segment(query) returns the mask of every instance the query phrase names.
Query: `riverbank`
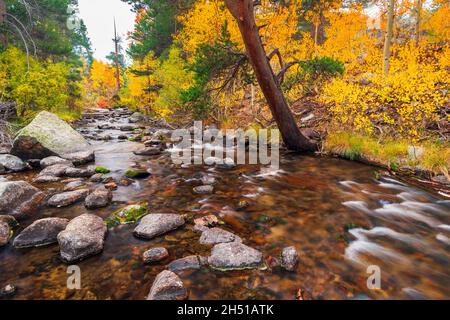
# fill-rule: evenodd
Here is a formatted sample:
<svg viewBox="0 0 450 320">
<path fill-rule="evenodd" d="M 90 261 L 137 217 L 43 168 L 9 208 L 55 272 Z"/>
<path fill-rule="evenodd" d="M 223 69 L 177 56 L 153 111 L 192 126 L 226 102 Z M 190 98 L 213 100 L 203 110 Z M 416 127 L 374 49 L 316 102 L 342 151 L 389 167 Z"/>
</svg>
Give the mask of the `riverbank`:
<svg viewBox="0 0 450 320">
<path fill-rule="evenodd" d="M 450 179 L 449 175 L 450 167 L 450 148 L 446 142 L 440 143 L 425 142 L 414 145 L 402 140 L 389 140 L 383 141 L 377 140 L 372 137 L 346 132 L 328 133 L 322 145 L 322 153 L 326 155 L 330 155 L 379 167 L 387 171 L 404 179 L 413 180 L 423 188 L 428 188 L 445 196 L 450 197 Z"/>
</svg>

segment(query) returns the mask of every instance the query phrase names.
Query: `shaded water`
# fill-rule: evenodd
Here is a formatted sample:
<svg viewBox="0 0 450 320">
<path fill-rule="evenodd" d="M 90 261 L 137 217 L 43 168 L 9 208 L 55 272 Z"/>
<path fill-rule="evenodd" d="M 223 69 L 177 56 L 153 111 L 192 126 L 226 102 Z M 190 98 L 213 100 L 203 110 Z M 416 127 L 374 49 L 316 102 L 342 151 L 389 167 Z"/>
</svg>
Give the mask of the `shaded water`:
<svg viewBox="0 0 450 320">
<path fill-rule="evenodd" d="M 136 157 L 132 152 L 140 144 L 113 140 L 106 142 L 94 142 L 97 157 L 96 164 L 111 169 L 113 176 L 121 176 L 129 166 L 138 165 L 152 170 L 153 175 L 128 187 L 120 187 L 114 194 L 114 203 L 109 207 L 94 212 L 105 219 L 114 211 L 128 203 L 148 200 L 152 212 L 173 212 L 189 215 L 189 222 L 181 229 L 150 241 L 137 240 L 132 234 L 135 225 L 122 226 L 109 230 L 103 253 L 79 263 L 82 273 L 82 289 L 77 291 L 66 289 L 67 265 L 60 260 L 58 245 L 41 248 L 18 250 L 9 245 L 0 249 L 0 288 L 11 282 L 19 288 L 13 299 L 145 299 L 155 277 L 170 261 L 194 254 L 208 256 L 211 248 L 197 243 L 200 235 L 192 231 L 192 218 L 215 213 L 226 224 L 222 227 L 240 236 L 246 244 L 262 251 L 266 258 L 278 256 L 283 247 L 294 245 L 300 253 L 300 264 L 296 274 L 277 270 L 258 270 L 227 272 L 214 271 L 207 268 L 182 273 L 181 277 L 190 293 L 190 299 L 294 299 L 299 289 L 303 290 L 305 298 L 320 299 L 391 299 L 414 298 L 444 299 L 450 297 L 450 202 L 388 178 L 375 179 L 375 168 L 344 160 L 283 154 L 281 158 L 280 170 L 273 172 L 268 168 L 257 166 L 242 166 L 226 171 L 199 166 L 184 168 L 173 166 L 168 155 L 157 157 Z M 75 217 L 88 211 L 81 203 L 65 209 L 44 208 L 34 218 L 21 222 L 22 228 L 43 217 Z M 155 246 L 165 246 L 171 255 L 160 264 L 147 266 L 142 263 L 141 256 L 144 251 Z M 213 195 L 197 195 L 191 190 L 201 182 L 197 179 L 199 172 L 209 173 L 218 179 Z M 381 290 L 368 290 L 366 283 L 368 275 L 365 271 L 369 265 L 378 265 L 381 269 Z M 30 182 L 37 172 L 9 176 L 10 180 L 26 179 Z M 52 184 L 42 189 L 62 188 L 62 184 Z M 244 199 L 249 204 L 245 209 L 237 209 Z M 111 130 L 106 132 L 116 137 L 120 132 Z"/>
</svg>

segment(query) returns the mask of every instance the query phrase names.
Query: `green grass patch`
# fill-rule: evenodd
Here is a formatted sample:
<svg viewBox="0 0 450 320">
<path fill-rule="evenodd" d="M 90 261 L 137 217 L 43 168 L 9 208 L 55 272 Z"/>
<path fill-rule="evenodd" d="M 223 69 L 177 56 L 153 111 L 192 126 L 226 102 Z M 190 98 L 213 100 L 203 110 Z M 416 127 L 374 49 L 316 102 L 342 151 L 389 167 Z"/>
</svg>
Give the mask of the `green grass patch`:
<svg viewBox="0 0 450 320">
<path fill-rule="evenodd" d="M 418 145 L 412 142 L 401 139 L 390 139 L 378 140 L 373 137 L 347 132 L 336 132 L 328 135 L 324 143 L 324 151 L 329 153 L 336 154 L 350 160 L 359 160 L 363 159 L 386 166 L 395 171 L 400 170 L 402 166 L 406 166 L 415 167 L 433 172 L 439 174 L 448 174 L 450 166 L 450 149 L 448 143 L 437 143 L 430 141 L 424 142 Z M 409 149 L 412 145 L 423 150 L 419 156 L 415 157 L 410 154 Z"/>
</svg>

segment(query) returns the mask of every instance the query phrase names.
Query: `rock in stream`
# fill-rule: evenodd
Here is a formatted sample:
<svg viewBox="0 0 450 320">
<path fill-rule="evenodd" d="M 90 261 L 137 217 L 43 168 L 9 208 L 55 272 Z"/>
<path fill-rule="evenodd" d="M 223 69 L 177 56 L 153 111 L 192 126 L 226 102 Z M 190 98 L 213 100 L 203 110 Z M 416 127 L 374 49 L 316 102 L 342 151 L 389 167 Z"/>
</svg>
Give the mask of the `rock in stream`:
<svg viewBox="0 0 450 320">
<path fill-rule="evenodd" d="M 104 242 L 107 230 L 106 226 L 100 217 L 90 214 L 84 214 L 70 221 L 65 230 L 60 233 L 57 238 L 60 248 L 60 253 L 63 260 L 70 263 L 72 262 L 81 260 L 88 257 L 99 253 L 103 250 Z"/>
<path fill-rule="evenodd" d="M 13 147 L 11 153 L 25 160 L 32 159 L 42 159 L 51 156 L 60 156 L 83 150 L 89 149 L 89 144 L 83 137 L 68 124 L 54 114 L 44 111 L 37 115 L 29 125 L 20 130 L 13 143 Z"/>
<path fill-rule="evenodd" d="M 185 288 L 183 283 L 181 279 L 174 273 L 170 271 L 166 270 L 158 274 L 152 286 L 149 294 L 146 300 L 183 300 L 187 299 L 188 295 L 187 289 Z"/>
<path fill-rule="evenodd" d="M 45 197 L 45 194 L 25 181 L 8 181 L 4 182 L 0 182 L 0 214 L 10 215 L 17 219 L 20 219 L 37 211 Z"/>
<path fill-rule="evenodd" d="M 226 271 L 231 270 L 238 270 L 259 268 L 263 267 L 263 254 L 257 250 L 238 242 L 233 242 L 231 243 L 225 243 L 216 245 L 213 249 L 211 255 L 208 259 L 209 265 L 213 268 Z"/>
<path fill-rule="evenodd" d="M 185 224 L 185 220 L 181 215 L 175 214 L 159 214 L 155 213 L 146 216 L 142 218 L 138 226 L 135 228 L 134 233 L 137 237 L 146 239 L 150 240 L 157 236 L 162 235 L 178 228 Z"/>
<path fill-rule="evenodd" d="M 14 240 L 13 245 L 17 248 L 23 248 L 43 246 L 58 242 L 57 241 L 58 234 L 66 228 L 69 222 L 69 219 L 55 218 L 46 218 L 44 219 L 38 220 L 33 223 L 22 231 Z"/>
</svg>

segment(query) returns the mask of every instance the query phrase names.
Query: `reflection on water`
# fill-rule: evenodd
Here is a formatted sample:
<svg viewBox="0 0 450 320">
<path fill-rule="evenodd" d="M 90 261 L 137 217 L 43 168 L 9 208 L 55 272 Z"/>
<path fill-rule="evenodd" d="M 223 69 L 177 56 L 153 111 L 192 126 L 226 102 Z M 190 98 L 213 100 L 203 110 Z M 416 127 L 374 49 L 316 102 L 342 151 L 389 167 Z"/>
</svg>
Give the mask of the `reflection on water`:
<svg viewBox="0 0 450 320">
<path fill-rule="evenodd" d="M 344 160 L 282 154 L 280 171 L 272 171 L 266 167 L 242 166 L 226 171 L 199 166 L 181 168 L 173 165 L 168 155 L 154 158 L 134 156 L 132 152 L 139 144 L 114 140 L 107 142 L 93 142 L 97 150 L 97 165 L 111 168 L 113 176 L 121 176 L 128 167 L 136 165 L 150 169 L 153 175 L 128 187 L 121 187 L 116 191 L 113 206 L 94 212 L 104 218 L 127 203 L 148 200 L 152 212 L 175 212 L 188 215 L 190 219 L 207 214 L 216 214 L 225 223 L 224 227 L 240 236 L 248 244 L 262 251 L 266 258 L 278 256 L 283 247 L 295 245 L 300 255 L 300 265 L 297 273 L 288 273 L 277 270 L 222 272 L 205 269 L 185 272 L 181 276 L 190 292 L 190 299 L 293 299 L 300 288 L 308 299 L 376 299 L 427 298 L 442 299 L 450 297 L 449 245 L 450 227 L 450 203 L 390 178 L 375 180 L 374 168 Z M 133 224 L 109 230 L 104 253 L 79 263 L 82 273 L 82 291 L 66 290 L 67 266 L 59 260 L 58 245 L 43 248 L 16 250 L 10 245 L 0 249 L 0 286 L 13 282 L 19 289 L 14 299 L 145 299 L 155 277 L 170 261 L 193 254 L 208 255 L 211 249 L 198 243 L 199 235 L 192 230 L 193 226 L 190 222 L 184 228 L 150 241 L 143 241 L 132 237 Z M 36 219 L 51 216 L 72 218 L 87 212 L 82 204 L 63 209 L 45 208 L 32 219 L 22 222 L 23 228 Z M 146 266 L 141 261 L 142 252 L 153 246 L 165 246 L 169 251 L 170 257 L 159 265 Z M 198 172 L 207 173 L 218 180 L 214 195 L 196 195 L 191 189 L 200 184 Z M 371 265 L 378 265 L 382 272 L 382 289 L 377 291 L 368 290 L 366 268 Z M 8 177 L 31 181 L 36 172 Z M 62 188 L 61 184 L 52 184 L 47 188 Z M 247 204 L 244 209 L 238 209 L 244 199 Z M 113 129 L 108 134 L 118 134 Z"/>
</svg>

